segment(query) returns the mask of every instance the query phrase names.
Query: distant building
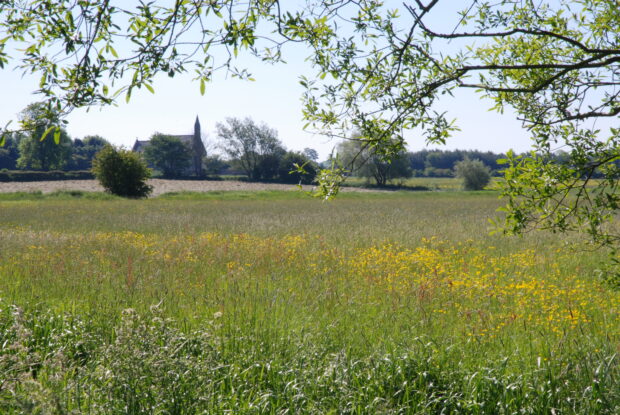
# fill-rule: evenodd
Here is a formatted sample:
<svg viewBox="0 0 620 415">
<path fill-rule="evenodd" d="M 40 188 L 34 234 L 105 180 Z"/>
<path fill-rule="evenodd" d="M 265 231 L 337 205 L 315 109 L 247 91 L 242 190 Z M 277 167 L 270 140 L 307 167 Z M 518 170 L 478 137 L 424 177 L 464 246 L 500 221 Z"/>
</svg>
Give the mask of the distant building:
<svg viewBox="0 0 620 415">
<path fill-rule="evenodd" d="M 194 135 L 168 135 L 178 139 L 187 146 L 191 153 L 191 159 L 190 168 L 185 173 L 190 175 L 203 176 L 202 161 L 206 154 L 206 150 L 201 137 L 201 128 L 198 116 L 197 115 L 194 127 Z M 148 140 L 136 140 L 132 148 L 132 151 L 142 153 L 146 147 L 151 142 Z"/>
</svg>

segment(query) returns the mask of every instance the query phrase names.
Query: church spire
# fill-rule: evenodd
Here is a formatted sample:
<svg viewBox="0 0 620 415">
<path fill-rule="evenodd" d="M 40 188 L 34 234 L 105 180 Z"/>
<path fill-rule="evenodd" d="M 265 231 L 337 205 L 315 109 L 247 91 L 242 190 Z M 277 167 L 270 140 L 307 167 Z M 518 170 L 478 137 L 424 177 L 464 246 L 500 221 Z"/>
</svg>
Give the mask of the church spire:
<svg viewBox="0 0 620 415">
<path fill-rule="evenodd" d="M 199 177 L 203 176 L 202 165 L 202 160 L 206 155 L 206 150 L 202 141 L 201 132 L 201 128 L 198 116 L 197 115 L 194 127 L 194 133 L 192 147 L 192 154 L 193 152 L 192 161 L 194 174 Z"/>
<path fill-rule="evenodd" d="M 200 130 L 201 128 L 198 115 L 197 114 L 194 128 L 194 135 L 198 137 L 200 137 Z"/>
</svg>

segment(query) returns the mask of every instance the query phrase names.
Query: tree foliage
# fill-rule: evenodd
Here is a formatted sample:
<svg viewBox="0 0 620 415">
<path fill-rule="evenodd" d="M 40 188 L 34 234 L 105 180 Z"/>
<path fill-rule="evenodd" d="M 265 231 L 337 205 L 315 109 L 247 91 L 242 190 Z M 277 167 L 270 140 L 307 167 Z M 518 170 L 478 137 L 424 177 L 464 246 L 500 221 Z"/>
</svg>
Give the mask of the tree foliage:
<svg viewBox="0 0 620 415">
<path fill-rule="evenodd" d="M 316 150 L 312 148 L 304 148 L 302 152 L 303 155 L 307 158 L 315 162 L 318 162 L 319 158 L 319 154 L 318 154 L 317 150 Z"/>
<path fill-rule="evenodd" d="M 278 177 L 279 181 L 284 183 L 309 184 L 314 181 L 319 169 L 317 164 L 306 153 L 305 149 L 302 153 L 291 151 L 286 152 L 281 158 L 279 164 Z"/>
<path fill-rule="evenodd" d="M 20 142 L 19 150 L 20 156 L 17 161 L 17 166 L 21 169 L 41 170 L 45 171 L 50 170 L 61 170 L 69 163 L 71 155 L 71 142 L 67 134 L 63 131 L 61 135 L 61 140 L 58 145 L 51 140 L 40 140 L 40 134 L 36 132 L 22 139 Z"/>
<path fill-rule="evenodd" d="M 75 139 L 73 142 L 73 150 L 71 160 L 69 167 L 75 170 L 90 170 L 92 167 L 92 162 L 96 154 L 106 146 L 111 144 L 104 138 L 97 135 L 89 135 L 91 136 L 86 136 L 82 139 Z"/>
<path fill-rule="evenodd" d="M 56 139 L 52 140 L 43 140 L 41 139 L 50 129 L 59 122 L 57 116 L 46 111 L 45 106 L 41 103 L 32 103 L 19 114 L 25 129 L 20 134 L 22 138 L 19 143 L 19 157 L 17 160 L 17 167 L 24 169 L 43 170 L 45 171 L 50 169 L 59 170 L 63 168 L 69 163 L 72 152 L 71 140 L 66 131 L 62 128 L 58 128 L 58 134 L 54 133 Z"/>
<path fill-rule="evenodd" d="M 455 171 L 456 177 L 463 179 L 463 188 L 466 190 L 482 190 L 490 183 L 491 177 L 490 170 L 481 160 L 467 158 L 455 163 Z"/>
<path fill-rule="evenodd" d="M 251 180 L 269 180 L 277 176 L 280 165 L 280 160 L 286 151 L 277 136 L 277 131 L 264 124 L 257 124 L 250 118 L 241 119 L 235 118 L 227 118 L 225 123 L 218 123 L 216 127 L 218 137 L 225 152 Z"/>
<path fill-rule="evenodd" d="M 230 164 L 226 161 L 219 155 L 215 154 L 205 157 L 203 160 L 203 169 L 206 175 L 215 176 L 219 175 L 223 171 L 230 167 Z"/>
<path fill-rule="evenodd" d="M 391 157 L 387 160 L 376 152 L 376 147 L 368 145 L 366 141 L 354 137 L 353 139 L 341 142 L 338 146 L 337 153 L 340 163 L 351 172 L 352 175 L 373 179 L 378 186 L 385 186 L 391 180 L 398 178 L 407 178 L 412 176 L 412 170 L 410 166 L 409 159 L 405 151 L 401 151 Z"/>
<path fill-rule="evenodd" d="M 152 187 L 146 183 L 151 176 L 151 172 L 138 154 L 131 151 L 107 145 L 94 157 L 92 171 L 97 179 L 107 192 L 123 197 L 136 198 L 141 198 L 146 197 L 152 192 Z"/>
<path fill-rule="evenodd" d="M 426 149 L 407 153 L 408 162 L 410 167 L 416 176 L 426 176 L 443 171 L 448 171 L 452 172 L 457 162 L 467 158 L 480 160 L 491 170 L 493 175 L 498 175 L 505 166 L 501 165 L 498 161 L 506 158 L 506 154 L 495 153 L 488 151 L 485 152 L 476 150 L 449 150 Z"/>
<path fill-rule="evenodd" d="M 164 177 L 175 177 L 182 176 L 190 164 L 191 156 L 190 149 L 179 139 L 175 137 L 159 133 L 155 133 L 151 137 L 148 144 L 144 150 L 144 157 L 147 162 L 157 169 L 161 171 Z"/>
<path fill-rule="evenodd" d="M 22 138 L 19 134 L 13 134 L 6 138 L 4 147 L 0 147 L 0 170 L 4 169 L 11 170 L 16 169 L 17 165 L 17 161 L 19 158 L 19 144 Z"/>
<path fill-rule="evenodd" d="M 100 2 L 31 0 L 27 2 L 10 0 L 0 5 L 0 66 L 11 62 L 40 75 L 40 92 L 61 115 L 75 107 L 111 102 L 122 95 L 128 100 L 137 88 L 153 89 L 154 76 L 163 72 L 171 76 L 192 70 L 202 90 L 218 68 L 245 79 L 252 75 L 235 63 L 240 51 L 269 62 L 281 62 L 286 43 L 303 43 L 310 51 L 310 60 L 316 69 L 316 77 L 302 79 L 305 117 L 310 127 L 332 136 L 346 138 L 354 128 L 375 154 L 389 159 L 404 149 L 404 131 L 420 128 L 429 143 L 443 143 L 458 126 L 439 106 L 440 98 L 448 97 L 457 89 L 476 89 L 498 112 L 510 107 L 532 135 L 534 156 L 509 157 L 502 193 L 508 198 L 506 231 L 518 232 L 533 224 L 558 230 L 587 229 L 602 242 L 614 243 L 605 224 L 617 211 L 620 200 L 615 162 L 619 156 L 620 129 L 598 127 L 594 120 L 619 116 L 620 10 L 615 0 L 515 0 L 454 2 L 435 0 L 405 1 L 399 11 L 378 0 L 309 0 L 305 2 L 210 0 L 141 3 L 134 6 L 106 0 Z M 336 193 L 343 169 L 319 173 L 327 197 Z M 569 155 L 571 161 L 560 165 L 551 161 L 550 152 L 561 145 Z M 21 52 L 9 58 L 8 47 L 19 43 Z M 591 176 L 603 171 L 605 179 L 592 183 Z"/>
</svg>

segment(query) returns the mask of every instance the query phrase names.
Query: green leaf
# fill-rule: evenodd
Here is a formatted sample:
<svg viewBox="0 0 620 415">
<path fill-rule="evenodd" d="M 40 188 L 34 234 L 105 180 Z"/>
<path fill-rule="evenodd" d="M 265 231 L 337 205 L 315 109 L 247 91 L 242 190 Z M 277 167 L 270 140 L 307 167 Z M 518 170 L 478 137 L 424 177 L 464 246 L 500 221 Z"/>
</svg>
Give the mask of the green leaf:
<svg viewBox="0 0 620 415">
<path fill-rule="evenodd" d="M 45 139 L 49 133 L 56 128 L 56 126 L 52 126 L 48 128 L 47 128 L 45 132 L 43 134 L 40 139 L 41 142 L 45 140 Z"/>
<path fill-rule="evenodd" d="M 61 132 L 61 131 L 60 127 L 56 127 L 54 134 L 54 141 L 57 145 L 60 144 Z"/>
<path fill-rule="evenodd" d="M 145 83 L 144 85 L 147 89 L 147 90 L 153 94 L 155 93 L 154 89 L 153 88 L 150 84 Z"/>
<path fill-rule="evenodd" d="M 200 82 L 200 94 L 203 95 L 204 95 L 206 87 L 206 85 L 204 79 L 201 79 Z"/>
</svg>

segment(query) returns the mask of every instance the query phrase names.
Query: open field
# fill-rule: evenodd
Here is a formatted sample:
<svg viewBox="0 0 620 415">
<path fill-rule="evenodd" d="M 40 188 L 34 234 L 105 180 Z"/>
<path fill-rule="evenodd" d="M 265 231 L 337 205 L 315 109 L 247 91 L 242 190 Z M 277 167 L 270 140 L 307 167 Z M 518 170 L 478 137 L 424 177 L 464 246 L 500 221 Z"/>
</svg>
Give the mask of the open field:
<svg viewBox="0 0 620 415">
<path fill-rule="evenodd" d="M 171 192 L 251 191 L 294 191 L 299 189 L 294 185 L 274 183 L 267 183 L 240 181 L 231 177 L 224 180 L 175 180 L 153 179 L 148 182 L 153 186 L 153 196 L 157 196 Z M 66 180 L 64 181 L 15 182 L 0 182 L 0 193 L 27 192 L 39 192 L 48 193 L 62 191 L 102 192 L 103 189 L 96 180 Z M 454 178 L 429 178 L 421 177 L 408 179 L 401 181 L 396 181 L 390 185 L 398 185 L 415 189 L 425 187 L 431 190 L 454 191 L 461 190 L 461 180 Z M 350 177 L 342 188 L 342 192 L 357 191 L 365 192 L 370 191 L 377 193 L 378 189 L 367 189 L 363 187 L 371 183 L 367 180 L 355 177 Z M 313 187 L 309 185 L 304 185 L 302 190 L 309 191 Z"/>
<path fill-rule="evenodd" d="M 488 220 L 500 204 L 494 193 L 428 192 L 347 193 L 327 204 L 299 193 L 274 191 L 201 194 L 184 193 L 145 200 L 72 198 L 68 195 L 43 200 L 9 195 L 0 200 L 0 414 L 36 413 L 143 414 L 246 413 L 313 413 L 620 414 L 620 293 L 598 279 L 603 252 L 586 252 L 580 239 L 532 232 L 523 238 L 488 235 Z"/>
<path fill-rule="evenodd" d="M 267 190 L 274 191 L 294 191 L 299 189 L 294 185 L 287 184 L 269 183 L 250 182 L 231 180 L 177 180 L 151 179 L 148 183 L 153 186 L 153 196 L 157 196 L 165 193 L 190 191 L 195 192 L 222 191 L 263 191 Z M 62 191 L 102 192 L 104 190 L 96 180 L 68 180 L 62 181 L 20 182 L 0 182 L 0 193 L 27 192 L 42 192 L 46 193 Z M 368 191 L 362 188 L 343 188 L 343 191 Z M 303 190 L 310 191 L 312 186 L 303 185 Z"/>
<path fill-rule="evenodd" d="M 417 188 L 424 187 L 430 190 L 455 191 L 462 190 L 462 180 L 458 178 L 442 177 L 413 177 L 406 179 L 397 179 L 389 181 L 389 185 L 394 186 L 400 186 L 404 188 Z M 373 185 L 374 181 L 368 179 L 357 177 L 351 177 L 346 180 L 346 185 L 352 187 Z M 490 189 L 493 185 L 493 180 L 488 187 Z"/>
</svg>

